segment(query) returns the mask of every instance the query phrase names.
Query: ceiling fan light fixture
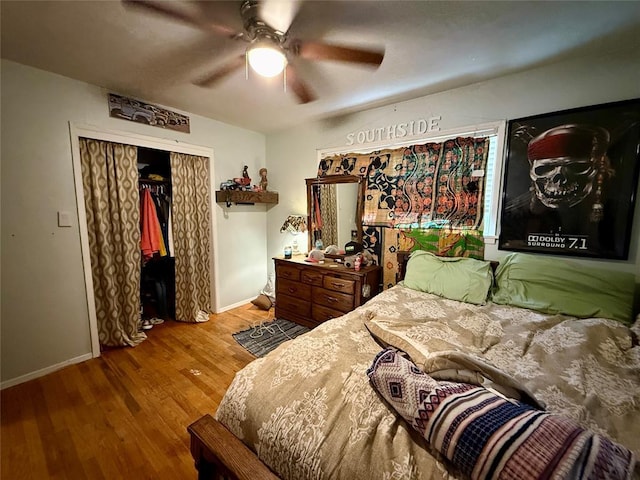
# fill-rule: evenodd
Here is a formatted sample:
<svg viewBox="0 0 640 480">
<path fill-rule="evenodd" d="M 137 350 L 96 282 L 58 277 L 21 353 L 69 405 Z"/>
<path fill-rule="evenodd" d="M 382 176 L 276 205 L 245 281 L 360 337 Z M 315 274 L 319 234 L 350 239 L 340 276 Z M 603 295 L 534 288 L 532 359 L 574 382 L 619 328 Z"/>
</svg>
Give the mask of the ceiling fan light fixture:
<svg viewBox="0 0 640 480">
<path fill-rule="evenodd" d="M 260 75 L 266 77 L 273 77 L 280 74 L 284 69 L 287 64 L 287 60 L 285 55 L 281 49 L 268 43 L 258 43 L 248 49 L 247 56 L 249 64 L 254 71 Z"/>
</svg>

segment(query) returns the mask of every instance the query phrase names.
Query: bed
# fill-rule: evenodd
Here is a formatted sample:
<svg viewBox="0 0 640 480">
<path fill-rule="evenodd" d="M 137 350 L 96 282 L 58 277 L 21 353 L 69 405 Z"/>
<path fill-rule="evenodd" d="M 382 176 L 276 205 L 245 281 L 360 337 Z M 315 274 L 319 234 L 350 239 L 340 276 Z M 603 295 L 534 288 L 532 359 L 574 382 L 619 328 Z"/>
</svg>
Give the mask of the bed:
<svg viewBox="0 0 640 480">
<path fill-rule="evenodd" d="M 527 405 L 608 442 L 623 461 L 617 473 L 602 478 L 640 478 L 635 460 L 640 454 L 640 320 L 632 321 L 633 275 L 576 268 L 569 262 L 537 258 L 532 255 L 510 254 L 494 273 L 489 262 L 445 261 L 421 252 L 412 254 L 404 280 L 348 314 L 324 323 L 310 332 L 284 344 L 265 357 L 257 359 L 237 374 L 214 416 L 207 415 L 190 425 L 191 449 L 200 478 L 277 479 L 457 479 L 478 476 L 430 442 L 375 387 L 371 378 L 374 360 L 385 350 L 397 351 L 420 370 L 420 374 L 439 385 L 467 384 L 518 405 Z"/>
</svg>

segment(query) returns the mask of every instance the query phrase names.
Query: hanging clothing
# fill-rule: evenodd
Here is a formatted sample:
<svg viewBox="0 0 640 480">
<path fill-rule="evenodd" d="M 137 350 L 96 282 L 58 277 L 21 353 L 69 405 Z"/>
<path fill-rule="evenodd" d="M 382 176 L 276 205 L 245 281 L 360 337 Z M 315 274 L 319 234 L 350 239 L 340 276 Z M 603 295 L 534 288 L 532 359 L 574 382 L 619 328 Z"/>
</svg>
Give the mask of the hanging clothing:
<svg viewBox="0 0 640 480">
<path fill-rule="evenodd" d="M 167 237 L 167 245 L 168 255 L 173 257 L 173 253 L 175 250 L 173 237 L 172 216 L 171 209 L 169 209 L 168 219 L 167 224 L 167 228 L 168 232 Z"/>
<path fill-rule="evenodd" d="M 160 222 L 158 221 L 157 225 L 157 229 L 159 240 L 159 252 L 158 252 L 161 257 L 167 256 L 166 243 L 165 239 Z"/>
<path fill-rule="evenodd" d="M 315 228 L 322 230 L 323 225 L 322 217 L 319 198 L 319 192 L 315 190 L 314 195 L 314 202 Z"/>
<path fill-rule="evenodd" d="M 155 206 L 149 190 L 145 188 L 142 190 L 141 209 L 141 236 L 140 247 L 143 257 L 147 260 L 153 257 L 154 253 L 160 253 L 164 250 L 164 255 L 166 255 L 160 224 L 157 215 Z"/>
<path fill-rule="evenodd" d="M 169 225 L 170 205 L 170 196 L 164 193 L 165 187 L 161 186 L 155 185 L 150 188 L 151 197 L 154 203 L 159 223 L 161 228 L 161 232 L 166 254 L 170 256 L 173 250 L 169 245 L 169 235 L 170 229 Z"/>
<path fill-rule="evenodd" d="M 151 315 L 164 319 L 171 319 L 175 318 L 175 258 L 168 257 L 156 257 L 147 262 L 142 268 L 141 285 L 141 295 L 143 298 L 143 316 L 150 317 Z M 152 307 L 150 314 L 146 309 Z"/>
</svg>

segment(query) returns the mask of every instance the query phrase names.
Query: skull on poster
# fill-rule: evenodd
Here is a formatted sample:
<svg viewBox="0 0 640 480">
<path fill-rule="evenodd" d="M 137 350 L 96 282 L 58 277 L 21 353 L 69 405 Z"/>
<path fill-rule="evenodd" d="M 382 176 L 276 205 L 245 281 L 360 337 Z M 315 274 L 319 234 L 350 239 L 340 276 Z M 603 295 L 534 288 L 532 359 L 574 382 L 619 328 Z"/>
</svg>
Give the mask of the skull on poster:
<svg viewBox="0 0 640 480">
<path fill-rule="evenodd" d="M 600 200 L 602 180 L 599 175 L 607 163 L 606 154 L 609 143 L 609 133 L 603 128 L 586 125 L 562 125 L 548 130 L 534 138 L 528 144 L 527 153 L 530 164 L 530 176 L 536 199 L 547 207 L 553 209 L 561 209 L 570 208 L 578 204 L 591 194 L 595 186 L 597 190 L 596 208 L 601 208 Z"/>
</svg>

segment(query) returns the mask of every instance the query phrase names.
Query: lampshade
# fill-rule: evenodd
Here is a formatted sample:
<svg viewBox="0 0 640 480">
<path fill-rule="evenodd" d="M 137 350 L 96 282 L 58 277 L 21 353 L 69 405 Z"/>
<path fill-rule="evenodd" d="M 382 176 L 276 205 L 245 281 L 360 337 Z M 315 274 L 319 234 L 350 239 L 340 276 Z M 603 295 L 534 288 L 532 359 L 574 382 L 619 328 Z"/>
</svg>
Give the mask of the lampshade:
<svg viewBox="0 0 640 480">
<path fill-rule="evenodd" d="M 271 41 L 261 41 L 250 47 L 247 52 L 247 56 L 249 64 L 255 72 L 265 77 L 273 77 L 281 73 L 284 69 L 287 63 L 286 57 L 281 49 Z"/>
<path fill-rule="evenodd" d="M 291 233 L 301 233 L 306 231 L 307 229 L 306 219 L 304 215 L 289 215 L 283 224 L 280 230 L 281 233 L 287 231 Z"/>
</svg>

